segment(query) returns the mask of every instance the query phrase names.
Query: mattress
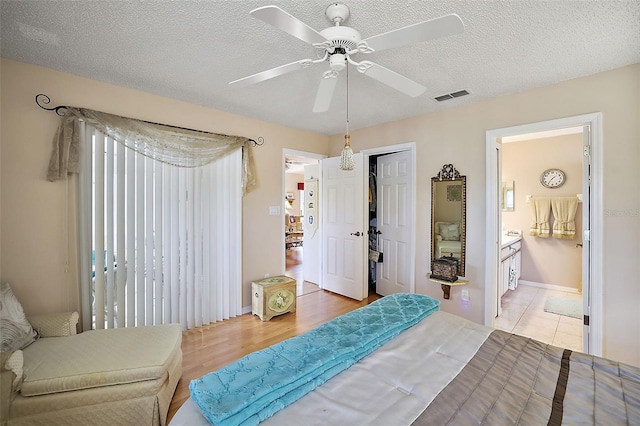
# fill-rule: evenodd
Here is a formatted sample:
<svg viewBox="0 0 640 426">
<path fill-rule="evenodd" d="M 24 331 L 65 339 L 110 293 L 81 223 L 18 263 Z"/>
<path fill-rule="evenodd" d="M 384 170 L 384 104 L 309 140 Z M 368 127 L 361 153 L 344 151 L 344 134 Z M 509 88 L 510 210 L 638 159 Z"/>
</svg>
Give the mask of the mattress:
<svg viewBox="0 0 640 426">
<path fill-rule="evenodd" d="M 417 418 L 432 399 L 461 371 L 490 333 L 491 329 L 438 310 L 362 360 L 262 423 L 266 425 L 301 425 L 356 424 L 407 425 Z M 189 398 L 172 419 L 171 425 L 209 425 L 193 401 Z M 430 380 L 423 380 L 426 375 Z"/>
</svg>

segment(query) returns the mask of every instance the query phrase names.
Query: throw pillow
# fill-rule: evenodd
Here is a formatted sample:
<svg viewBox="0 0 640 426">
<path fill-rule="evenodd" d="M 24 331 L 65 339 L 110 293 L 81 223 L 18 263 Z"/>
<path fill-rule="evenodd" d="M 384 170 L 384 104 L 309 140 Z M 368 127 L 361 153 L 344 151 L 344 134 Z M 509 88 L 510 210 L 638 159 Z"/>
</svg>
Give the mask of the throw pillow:
<svg viewBox="0 0 640 426">
<path fill-rule="evenodd" d="M 1 331 L 0 348 L 0 352 L 20 350 L 33 342 L 38 338 L 38 334 L 27 320 L 21 305 L 13 293 L 8 283 L 2 283 L 0 287 L 0 327 Z"/>
<path fill-rule="evenodd" d="M 460 237 L 459 228 L 459 224 L 457 223 L 447 224 L 449 223 L 443 223 L 439 225 L 439 232 L 442 237 L 444 241 L 459 241 Z"/>
</svg>

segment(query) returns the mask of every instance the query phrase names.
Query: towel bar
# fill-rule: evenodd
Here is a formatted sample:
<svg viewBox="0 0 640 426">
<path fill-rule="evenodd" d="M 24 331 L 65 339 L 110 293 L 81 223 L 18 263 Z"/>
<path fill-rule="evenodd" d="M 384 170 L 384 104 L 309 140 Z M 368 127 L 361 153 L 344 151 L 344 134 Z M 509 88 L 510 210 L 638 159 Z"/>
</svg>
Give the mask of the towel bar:
<svg viewBox="0 0 640 426">
<path fill-rule="evenodd" d="M 576 197 L 578 198 L 578 202 L 581 203 L 583 202 L 583 194 L 577 194 Z M 530 200 L 533 196 L 531 194 L 527 194 L 526 197 L 526 203 L 530 203 Z M 551 198 L 556 198 L 554 197 L 548 197 Z"/>
</svg>

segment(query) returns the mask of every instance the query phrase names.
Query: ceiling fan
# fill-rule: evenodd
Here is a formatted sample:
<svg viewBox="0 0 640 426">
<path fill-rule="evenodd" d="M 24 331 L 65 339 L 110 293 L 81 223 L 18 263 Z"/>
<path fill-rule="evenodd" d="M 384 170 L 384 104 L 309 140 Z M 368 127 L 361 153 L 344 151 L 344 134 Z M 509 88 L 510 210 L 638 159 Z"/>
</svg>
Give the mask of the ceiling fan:
<svg viewBox="0 0 640 426">
<path fill-rule="evenodd" d="M 250 15 L 312 45 L 319 53 L 317 59 L 303 59 L 230 82 L 229 85 L 244 86 L 260 82 L 294 71 L 308 67 L 313 64 L 328 61 L 330 69 L 323 73 L 313 107 L 314 112 L 328 111 L 336 84 L 338 73 L 349 64 L 355 66 L 358 71 L 411 97 L 416 97 L 422 94 L 426 89 L 423 85 L 371 61 L 356 62 L 351 56 L 360 53 L 366 54 L 377 51 L 396 48 L 410 44 L 461 33 L 465 30 L 462 20 L 454 13 L 363 39 L 358 31 L 352 28 L 342 25 L 350 15 L 349 7 L 340 3 L 332 3 L 326 8 L 325 15 L 334 25 L 319 32 L 278 7 L 273 5 L 261 7 L 251 11 Z"/>
<path fill-rule="evenodd" d="M 300 172 L 304 172 L 304 166 L 311 164 L 315 164 L 316 163 L 312 160 L 307 159 L 295 156 L 293 157 L 287 155 L 285 158 L 285 170 Z"/>
<path fill-rule="evenodd" d="M 285 169 L 288 170 L 293 166 L 301 165 L 304 164 L 298 161 L 295 161 L 289 157 L 285 157 Z"/>
</svg>

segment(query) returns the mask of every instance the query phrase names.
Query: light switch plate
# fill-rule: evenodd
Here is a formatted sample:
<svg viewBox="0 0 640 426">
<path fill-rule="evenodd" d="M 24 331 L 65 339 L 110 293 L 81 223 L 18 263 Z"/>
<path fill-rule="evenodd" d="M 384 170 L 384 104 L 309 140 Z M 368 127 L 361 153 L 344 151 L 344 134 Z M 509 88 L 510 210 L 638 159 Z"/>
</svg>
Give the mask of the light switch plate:
<svg viewBox="0 0 640 426">
<path fill-rule="evenodd" d="M 468 289 L 462 289 L 461 292 L 461 299 L 464 301 L 469 301 L 469 293 Z"/>
</svg>

